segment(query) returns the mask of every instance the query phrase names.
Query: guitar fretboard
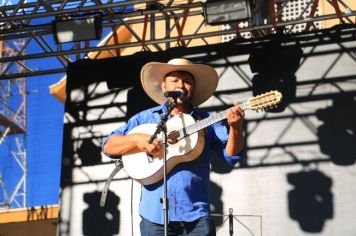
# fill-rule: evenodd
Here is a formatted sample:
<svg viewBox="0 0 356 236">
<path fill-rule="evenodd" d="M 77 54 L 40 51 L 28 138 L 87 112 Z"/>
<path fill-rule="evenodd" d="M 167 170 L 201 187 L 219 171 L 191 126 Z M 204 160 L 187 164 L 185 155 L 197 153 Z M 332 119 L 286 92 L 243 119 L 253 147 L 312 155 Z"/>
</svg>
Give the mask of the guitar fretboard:
<svg viewBox="0 0 356 236">
<path fill-rule="evenodd" d="M 228 109 L 221 111 L 217 113 L 213 114 L 207 118 L 198 121 L 193 124 L 183 128 L 180 130 L 179 131 L 179 139 L 183 138 L 192 134 L 213 124 L 226 118 L 227 116 L 227 112 L 229 108 Z M 240 102 L 239 105 L 242 109 L 246 110 L 247 108 L 245 100 L 244 102 Z"/>
</svg>

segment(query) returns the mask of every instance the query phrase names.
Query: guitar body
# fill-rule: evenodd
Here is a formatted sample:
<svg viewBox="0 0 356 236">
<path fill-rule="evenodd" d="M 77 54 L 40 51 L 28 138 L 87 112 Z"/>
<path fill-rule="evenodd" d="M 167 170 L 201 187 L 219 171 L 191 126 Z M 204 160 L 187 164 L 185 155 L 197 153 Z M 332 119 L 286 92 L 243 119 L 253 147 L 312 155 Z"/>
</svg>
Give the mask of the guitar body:
<svg viewBox="0 0 356 236">
<path fill-rule="evenodd" d="M 204 128 L 212 124 L 226 118 L 227 109 L 212 115 L 202 120 L 196 121 L 189 115 L 185 114 L 180 114 L 175 116 L 166 123 L 168 136 L 177 141 L 176 143 L 168 145 L 167 152 L 167 173 L 173 169 L 173 167 L 179 163 L 192 161 L 200 155 L 204 147 Z M 123 165 L 130 177 L 145 185 L 153 184 L 159 181 L 163 178 L 163 162 L 162 158 L 153 158 L 142 152 L 131 154 L 122 156 Z M 267 109 L 280 103 L 282 96 L 281 92 L 273 90 L 251 98 L 239 104 L 242 109 L 258 110 Z M 156 129 L 157 124 L 145 124 L 134 128 L 128 133 L 142 133 L 152 135 Z M 162 134 L 158 134 L 158 138 L 162 139 Z"/>
<path fill-rule="evenodd" d="M 124 167 L 129 176 L 142 184 L 147 185 L 155 183 L 163 179 L 163 158 L 153 158 L 142 152 L 131 154 L 122 156 L 122 159 Z M 200 155 L 204 147 L 204 131 L 200 129 L 200 131 L 179 139 L 177 143 L 168 145 L 167 152 L 167 173 L 173 169 L 173 167 L 179 163 L 192 161 Z M 183 129 L 186 127 L 195 123 L 194 118 L 186 114 L 180 114 L 175 116 L 166 123 L 168 135 L 172 131 Z M 129 132 L 129 134 L 136 133 L 152 134 L 156 131 L 157 124 L 145 124 L 136 127 Z M 162 133 L 159 133 L 158 138 L 162 139 Z"/>
</svg>

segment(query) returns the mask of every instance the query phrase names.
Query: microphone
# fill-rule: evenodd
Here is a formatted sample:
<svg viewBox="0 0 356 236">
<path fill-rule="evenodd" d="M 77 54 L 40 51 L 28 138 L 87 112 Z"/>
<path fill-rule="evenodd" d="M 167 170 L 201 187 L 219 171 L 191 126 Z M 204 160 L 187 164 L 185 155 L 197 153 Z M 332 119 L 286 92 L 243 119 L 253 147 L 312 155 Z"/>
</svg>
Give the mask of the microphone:
<svg viewBox="0 0 356 236">
<path fill-rule="evenodd" d="M 185 95 L 185 94 L 184 90 L 183 90 L 179 88 L 180 89 L 176 89 L 176 91 L 168 91 L 164 92 L 164 97 L 180 98 L 184 97 Z"/>
</svg>

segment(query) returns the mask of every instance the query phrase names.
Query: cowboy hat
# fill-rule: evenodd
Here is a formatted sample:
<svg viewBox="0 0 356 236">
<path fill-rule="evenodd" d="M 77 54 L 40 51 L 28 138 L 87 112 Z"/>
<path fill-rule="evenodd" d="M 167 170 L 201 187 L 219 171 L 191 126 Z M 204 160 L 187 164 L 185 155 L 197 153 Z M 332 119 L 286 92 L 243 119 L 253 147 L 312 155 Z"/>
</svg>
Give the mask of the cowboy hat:
<svg viewBox="0 0 356 236">
<path fill-rule="evenodd" d="M 171 59 L 168 63 L 154 62 L 150 62 L 146 64 L 142 67 L 141 74 L 141 82 L 144 90 L 149 97 L 159 104 L 163 104 L 166 99 L 163 94 L 161 87 L 161 83 L 164 79 L 167 74 L 173 71 L 184 71 L 188 72 L 193 75 L 194 79 L 194 93 L 191 101 L 192 105 L 197 106 L 201 104 L 207 100 L 214 92 L 217 86 L 218 82 L 218 75 L 215 69 L 210 66 L 202 64 L 194 64 L 190 61 L 186 59 L 181 58 Z"/>
</svg>

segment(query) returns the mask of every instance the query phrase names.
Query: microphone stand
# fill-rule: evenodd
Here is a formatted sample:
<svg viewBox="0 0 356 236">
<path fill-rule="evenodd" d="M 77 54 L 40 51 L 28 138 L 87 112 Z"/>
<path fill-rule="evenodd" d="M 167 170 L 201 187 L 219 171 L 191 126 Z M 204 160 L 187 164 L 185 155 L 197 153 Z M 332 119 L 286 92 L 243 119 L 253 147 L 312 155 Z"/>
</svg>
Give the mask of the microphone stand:
<svg viewBox="0 0 356 236">
<path fill-rule="evenodd" d="M 173 103 L 169 103 L 168 110 L 168 112 L 162 115 L 160 123 L 158 124 L 156 129 L 154 133 L 150 138 L 149 143 L 152 143 L 156 137 L 160 132 L 163 132 L 162 142 L 163 144 L 163 198 L 161 199 L 162 207 L 164 215 L 164 236 L 168 236 L 168 214 L 169 204 L 167 194 L 167 168 L 166 164 L 167 158 L 167 132 L 166 123 L 170 114 L 175 107 L 177 102 L 177 97 L 173 97 L 174 101 Z"/>
</svg>

